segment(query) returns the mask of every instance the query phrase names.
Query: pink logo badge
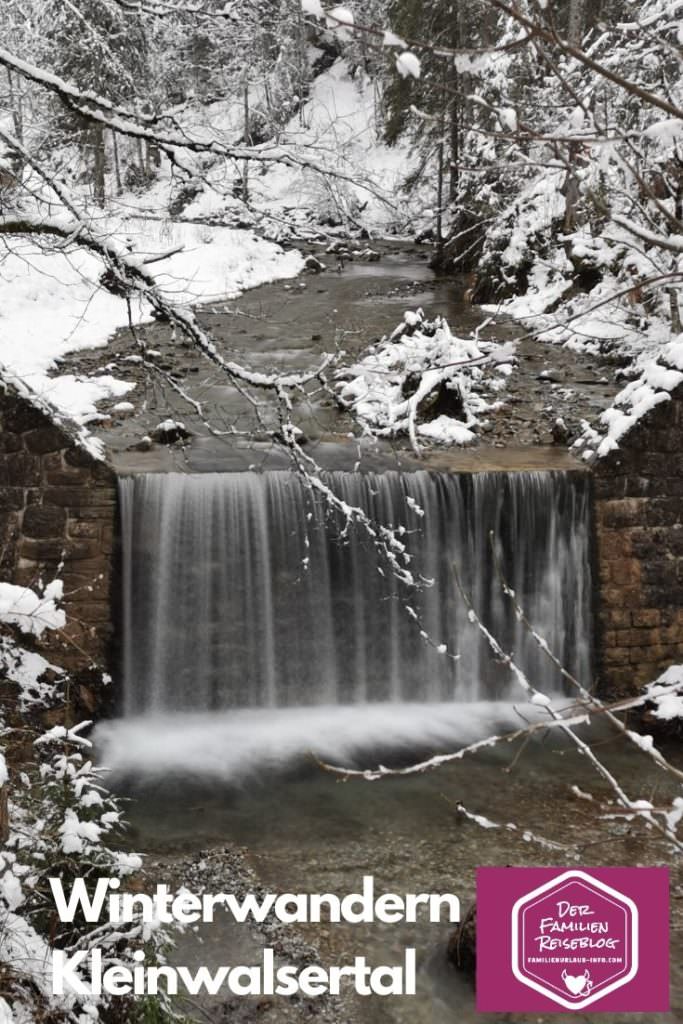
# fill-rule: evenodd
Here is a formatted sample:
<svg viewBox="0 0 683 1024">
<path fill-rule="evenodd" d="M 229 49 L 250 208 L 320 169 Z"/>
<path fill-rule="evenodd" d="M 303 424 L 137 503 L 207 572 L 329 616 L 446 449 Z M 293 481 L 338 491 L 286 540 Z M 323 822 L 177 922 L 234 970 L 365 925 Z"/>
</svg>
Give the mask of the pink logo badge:
<svg viewBox="0 0 683 1024">
<path fill-rule="evenodd" d="M 519 981 L 569 1009 L 581 1009 L 632 980 L 638 970 L 638 910 L 633 900 L 582 871 L 570 870 L 517 900 L 512 911 L 512 970 Z"/>
<path fill-rule="evenodd" d="M 655 1012 L 668 1010 L 668 869 L 631 868 L 569 869 L 483 868 L 477 874 L 477 1010 L 482 1011 L 577 1011 L 594 1004 L 600 1010 Z"/>
</svg>

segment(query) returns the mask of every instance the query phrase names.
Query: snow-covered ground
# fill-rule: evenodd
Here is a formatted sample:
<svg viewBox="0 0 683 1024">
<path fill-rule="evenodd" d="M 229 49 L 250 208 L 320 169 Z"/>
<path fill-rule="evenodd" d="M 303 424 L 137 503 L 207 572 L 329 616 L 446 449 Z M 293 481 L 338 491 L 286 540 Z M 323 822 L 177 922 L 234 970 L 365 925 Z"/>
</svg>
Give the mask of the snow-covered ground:
<svg viewBox="0 0 683 1024">
<path fill-rule="evenodd" d="M 249 172 L 250 210 L 231 193 L 235 167 L 219 160 L 204 176 L 204 190 L 183 210 L 183 218 L 213 218 L 220 214 L 254 219 L 275 236 L 286 224 L 309 230 L 327 220 L 381 234 L 400 228 L 415 230 L 433 202 L 433 182 L 407 196 L 401 191 L 404 180 L 417 168 L 418 156 L 405 139 L 390 147 L 382 141 L 381 106 L 377 85 L 359 71 L 352 77 L 347 60 L 340 59 L 313 81 L 310 96 L 275 140 L 262 146 L 265 158 L 273 158 L 287 147 L 287 161 L 264 163 L 260 169 L 253 164 Z M 235 112 L 235 103 L 220 102 L 207 108 L 207 120 L 217 129 L 232 131 L 237 139 L 243 128 Z M 334 177 L 318 173 L 321 169 L 334 172 Z"/>
<path fill-rule="evenodd" d="M 594 265 L 603 267 L 603 279 L 591 290 L 562 299 L 572 289 L 571 264 L 566 265 L 561 251 L 556 251 L 552 259 L 537 258 L 529 274 L 529 288 L 525 293 L 496 304 L 482 307 L 488 312 L 513 317 L 541 342 L 561 345 L 573 351 L 616 356 L 623 365 L 619 373 L 625 385 L 595 423 L 585 423 L 583 433 L 572 446 L 586 460 L 603 457 L 618 447 L 620 439 L 648 412 L 657 405 L 670 399 L 671 392 L 683 383 L 683 334 L 672 335 L 670 322 L 655 313 L 645 321 L 623 300 L 624 282 L 606 268 L 614 252 L 598 240 L 591 240 L 591 258 Z M 553 312 L 560 299 L 562 303 L 558 312 Z"/>
<path fill-rule="evenodd" d="M 96 417 L 98 400 L 123 396 L 134 386 L 107 374 L 88 378 L 56 373 L 59 358 L 68 352 L 105 346 L 114 331 L 127 325 L 129 313 L 126 302 L 103 287 L 100 280 L 104 265 L 95 257 L 79 247 L 62 252 L 41 251 L 34 242 L 19 239 L 0 260 L 3 301 L 0 307 L 0 361 L 3 377 L 24 385 L 62 414 L 82 424 Z M 277 279 L 295 277 L 303 267 L 302 255 L 295 251 L 286 252 L 277 245 L 257 237 L 252 231 L 181 223 L 167 219 L 108 217 L 92 222 L 95 230 L 142 258 L 179 249 L 171 258 L 150 265 L 160 286 L 173 303 L 183 304 L 234 297 L 245 289 Z M 131 305 L 131 318 L 136 325 L 150 318 L 150 310 L 138 302 Z"/>
</svg>

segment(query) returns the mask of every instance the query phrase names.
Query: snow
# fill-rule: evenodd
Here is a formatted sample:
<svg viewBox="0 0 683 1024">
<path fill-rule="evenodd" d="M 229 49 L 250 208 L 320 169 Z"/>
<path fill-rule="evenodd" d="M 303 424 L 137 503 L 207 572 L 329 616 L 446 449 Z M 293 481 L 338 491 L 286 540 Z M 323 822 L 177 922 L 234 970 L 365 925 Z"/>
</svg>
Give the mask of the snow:
<svg viewBox="0 0 683 1024">
<path fill-rule="evenodd" d="M 421 64 L 419 59 L 416 55 L 409 51 L 405 51 L 396 57 L 396 68 L 402 78 L 412 77 L 419 80 L 421 72 Z"/>
<path fill-rule="evenodd" d="M 301 4 L 303 12 L 317 18 L 321 19 L 325 17 L 325 13 L 319 0 L 302 0 Z"/>
<path fill-rule="evenodd" d="M 280 138 L 295 162 L 266 163 L 259 174 L 250 176 L 250 212 L 231 194 L 223 160 L 201 175 L 207 186 L 183 212 L 185 218 L 215 216 L 222 210 L 227 216 L 255 217 L 257 224 L 276 236 L 284 222 L 295 225 L 304 236 L 326 219 L 342 220 L 349 214 L 373 233 L 385 234 L 400 225 L 412 231 L 423 225 L 419 218 L 424 204 L 421 197 L 406 197 L 401 187 L 407 175 L 418 167 L 419 153 L 407 139 L 401 139 L 392 147 L 385 145 L 378 127 L 377 97 L 373 82 L 357 68 L 353 74 L 346 59 L 339 59 L 311 83 L 310 94 L 299 113 L 290 119 Z M 216 103 L 207 109 L 207 120 L 221 130 L 230 129 L 238 139 L 242 131 L 243 112 L 240 104 Z M 324 180 L 310 165 L 335 172 L 336 178 Z M 160 181 L 157 202 L 164 201 L 169 181 Z M 249 101 L 257 106 L 260 96 L 256 91 Z M 424 187 L 432 197 L 435 188 L 429 182 Z"/>
<path fill-rule="evenodd" d="M 600 415 L 598 429 L 592 428 L 585 430 L 574 446 L 579 450 L 590 443 L 597 446 L 597 457 L 603 457 L 619 447 L 618 441 L 644 416 L 662 402 L 670 402 L 670 393 L 683 382 L 683 372 L 665 366 L 653 359 L 643 363 L 640 375 L 624 387 L 615 398 L 612 405 Z"/>
<path fill-rule="evenodd" d="M 333 26 L 337 23 L 347 26 L 354 26 L 354 16 L 352 11 L 348 8 L 342 6 L 338 6 L 331 9 L 328 14 Z"/>
<path fill-rule="evenodd" d="M 404 40 L 399 36 L 389 30 L 385 30 L 383 38 L 383 45 L 389 47 L 398 47 L 405 48 L 406 45 Z"/>
<path fill-rule="evenodd" d="M 36 652 L 28 651 L 20 647 L 7 637 L 0 637 L 0 658 L 5 678 L 17 686 L 19 707 L 23 710 L 35 703 L 39 703 L 54 694 L 54 682 L 42 683 L 40 679 L 46 671 L 50 670 L 52 679 L 59 677 L 62 671 Z"/>
<path fill-rule="evenodd" d="M 0 583 L 0 622 L 16 625 L 25 633 L 40 637 L 46 629 L 59 629 L 65 626 L 66 620 L 64 611 L 56 606 L 63 595 L 63 584 L 61 580 L 54 580 L 45 587 L 41 595 L 29 588 L 4 582 Z"/>
<path fill-rule="evenodd" d="M 72 351 L 104 347 L 113 333 L 128 323 L 127 303 L 101 286 L 102 262 L 82 249 L 60 252 L 46 252 L 31 241 L 16 239 L 0 261 L 0 280 L 3 286 L 3 302 L 0 308 L 0 370 L 3 378 L 24 386 L 61 414 L 82 425 L 98 416 L 97 403 L 105 399 L 120 398 L 130 392 L 134 385 L 105 374 L 91 377 L 55 373 L 59 358 Z M 91 225 L 110 240 L 124 245 L 140 260 L 181 247 L 181 251 L 150 267 L 165 296 L 177 305 L 235 297 L 245 289 L 277 279 L 297 276 L 304 263 L 298 251 L 284 252 L 278 245 L 256 237 L 253 231 L 183 223 L 171 220 L 109 215 Z M 135 299 L 131 302 L 133 323 L 139 324 L 151 318 L 150 309 Z"/>
<path fill-rule="evenodd" d="M 426 321 L 422 310 L 405 312 L 403 323 L 390 336 L 368 350 L 359 361 L 339 372 L 337 390 L 342 403 L 353 410 L 360 423 L 381 437 L 408 434 L 415 448 L 420 438 L 445 444 L 467 445 L 476 439 L 475 431 L 481 414 L 498 408 L 500 403 L 483 396 L 485 392 L 497 392 L 504 385 L 513 355 L 511 345 L 502 346 L 454 336 L 445 320 Z M 452 392 L 454 409 L 461 405 L 464 417 L 441 414 L 424 423 L 423 405 L 440 391 Z"/>
<path fill-rule="evenodd" d="M 447 444 L 466 445 L 476 440 L 476 435 L 461 421 L 442 415 L 431 421 L 418 427 L 418 432 L 421 437 Z"/>
<path fill-rule="evenodd" d="M 683 719 L 683 665 L 676 665 L 669 668 L 646 688 L 649 697 L 655 705 L 653 715 L 663 721 L 671 721 L 679 718 Z"/>
<path fill-rule="evenodd" d="M 64 820 L 60 830 L 62 838 L 62 849 L 65 854 L 82 853 L 84 849 L 84 842 L 98 843 L 102 829 L 93 822 L 79 820 L 74 810 L 66 807 L 64 814 Z"/>
<path fill-rule="evenodd" d="M 627 730 L 628 737 L 633 743 L 641 748 L 645 752 L 652 752 L 654 745 L 654 740 L 652 736 L 648 734 L 643 734 L 637 733 L 631 730 Z"/>
</svg>

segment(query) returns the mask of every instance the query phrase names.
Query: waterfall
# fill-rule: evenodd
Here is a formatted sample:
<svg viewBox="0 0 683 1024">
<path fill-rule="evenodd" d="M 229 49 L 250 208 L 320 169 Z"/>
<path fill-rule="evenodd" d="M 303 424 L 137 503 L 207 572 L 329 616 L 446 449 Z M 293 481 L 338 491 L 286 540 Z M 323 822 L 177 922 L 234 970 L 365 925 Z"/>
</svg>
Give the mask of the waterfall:
<svg viewBox="0 0 683 1024">
<path fill-rule="evenodd" d="M 466 604 L 457 588 L 453 565 L 483 622 L 530 677 L 546 691 L 561 688 L 561 676 L 520 621 L 502 588 L 489 540 L 493 536 L 504 574 L 534 627 L 568 669 L 590 684 L 589 483 L 584 475 L 549 472 L 450 474 L 423 472 L 327 473 L 324 481 L 346 504 L 363 508 L 374 521 L 398 530 L 411 555 L 411 572 L 424 583 L 416 592 L 395 581 L 364 529 L 349 525 L 293 472 L 206 474 L 145 474 L 121 479 L 123 662 L 125 714 L 233 708 L 363 704 L 367 702 L 440 702 L 508 698 L 512 692 L 509 669 L 495 661 L 479 630 L 469 621 Z"/>
</svg>

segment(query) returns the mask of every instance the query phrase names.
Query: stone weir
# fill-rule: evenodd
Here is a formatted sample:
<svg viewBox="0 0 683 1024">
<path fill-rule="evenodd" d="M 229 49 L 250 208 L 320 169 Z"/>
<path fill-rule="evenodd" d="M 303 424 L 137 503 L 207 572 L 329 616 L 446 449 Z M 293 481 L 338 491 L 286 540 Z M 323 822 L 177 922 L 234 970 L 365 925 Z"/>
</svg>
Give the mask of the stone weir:
<svg viewBox="0 0 683 1024">
<path fill-rule="evenodd" d="M 365 470 L 428 470 L 440 474 L 543 472 L 577 473 L 590 481 L 591 562 L 594 657 L 589 681 L 607 696 L 631 694 L 671 664 L 683 661 L 683 389 L 679 389 L 669 401 L 652 409 L 623 439 L 619 449 L 591 465 L 577 461 L 560 448 L 479 448 L 461 452 L 435 453 L 418 463 L 409 453 L 392 451 L 389 459 L 375 454 L 362 461 Z M 102 672 L 121 680 L 122 653 L 117 640 L 123 633 L 119 500 L 119 479 L 169 468 L 153 452 L 99 459 L 83 446 L 79 432 L 63 422 L 57 423 L 41 405 L 5 385 L 0 396 L 0 529 L 3 579 L 34 588 L 58 575 L 63 579 L 67 624 L 63 632 L 45 632 L 36 644 L 51 662 L 72 672 L 85 707 L 96 714 L 109 702 Z M 262 468 L 283 469 L 283 463 L 262 461 L 263 452 L 241 452 L 227 456 L 201 454 L 201 468 L 177 454 L 172 461 L 173 470 L 243 471 L 246 461 Z M 357 457 L 357 448 L 321 444 L 316 451 L 326 469 L 348 471 Z"/>
</svg>

